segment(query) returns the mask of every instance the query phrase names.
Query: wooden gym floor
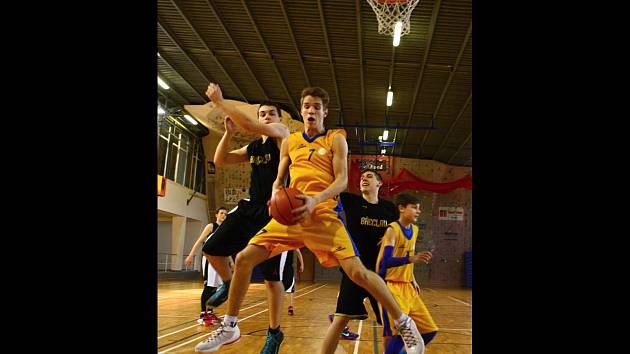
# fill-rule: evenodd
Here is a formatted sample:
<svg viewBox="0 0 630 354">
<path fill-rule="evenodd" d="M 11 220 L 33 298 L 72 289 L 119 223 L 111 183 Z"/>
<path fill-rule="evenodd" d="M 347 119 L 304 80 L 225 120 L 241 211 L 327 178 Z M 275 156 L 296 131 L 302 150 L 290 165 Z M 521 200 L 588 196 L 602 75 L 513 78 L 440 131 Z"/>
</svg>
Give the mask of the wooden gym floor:
<svg viewBox="0 0 630 354">
<path fill-rule="evenodd" d="M 200 297 L 203 285 L 201 280 L 178 280 L 160 279 L 158 283 L 158 353 L 194 353 L 195 345 L 207 337 L 208 333 L 218 326 L 205 327 L 196 323 L 200 309 Z M 316 354 L 329 324 L 327 314 L 335 311 L 338 283 L 321 283 L 299 282 L 294 297 L 295 316 L 287 316 L 288 296 L 286 294 L 281 320 L 281 328 L 285 336 L 279 353 L 301 353 Z M 472 354 L 472 295 L 470 289 L 461 289 L 422 287 L 422 298 L 440 329 L 437 336 L 427 347 L 425 354 Z M 263 284 L 252 283 L 246 296 L 239 315 L 239 326 L 241 330 L 240 342 L 222 347 L 219 353 L 259 354 L 264 344 L 268 322 L 268 314 L 265 290 Z M 349 323 L 351 331 L 361 333 L 358 341 L 341 340 L 335 353 L 370 354 L 383 352 L 381 335 L 383 329 L 374 321 L 369 302 L 365 301 L 371 318 L 362 321 L 354 320 Z M 215 312 L 220 318 L 224 315 L 227 303 L 216 308 Z"/>
</svg>

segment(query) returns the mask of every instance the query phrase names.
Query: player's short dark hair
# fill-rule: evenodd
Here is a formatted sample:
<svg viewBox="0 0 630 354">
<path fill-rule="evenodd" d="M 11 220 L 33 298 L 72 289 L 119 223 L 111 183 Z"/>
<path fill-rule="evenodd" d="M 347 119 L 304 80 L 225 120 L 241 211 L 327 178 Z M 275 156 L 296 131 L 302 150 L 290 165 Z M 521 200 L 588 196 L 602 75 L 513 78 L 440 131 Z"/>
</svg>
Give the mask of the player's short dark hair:
<svg viewBox="0 0 630 354">
<path fill-rule="evenodd" d="M 215 214 L 215 215 L 217 214 L 222 210 L 226 210 L 227 212 L 227 208 L 223 206 L 220 206 L 220 207 L 216 209 Z"/>
<path fill-rule="evenodd" d="M 420 199 L 414 195 L 405 193 L 397 194 L 394 200 L 394 203 L 398 209 L 399 206 L 406 207 L 410 204 L 420 204 Z"/>
<path fill-rule="evenodd" d="M 330 100 L 330 97 L 326 90 L 320 87 L 307 87 L 302 90 L 300 104 L 301 106 L 305 97 L 308 96 L 318 97 L 322 99 L 323 107 L 323 108 L 327 108 L 328 104 Z"/>
<path fill-rule="evenodd" d="M 276 108 L 278 116 L 281 117 L 282 115 L 282 110 L 279 104 L 268 100 L 266 100 L 261 102 L 260 102 L 257 112 L 259 111 L 262 106 L 272 106 Z"/>
<path fill-rule="evenodd" d="M 381 177 L 380 173 L 373 169 L 364 169 L 361 173 L 361 175 L 367 172 L 371 172 L 376 176 L 377 180 L 382 182 L 382 175 Z"/>
</svg>

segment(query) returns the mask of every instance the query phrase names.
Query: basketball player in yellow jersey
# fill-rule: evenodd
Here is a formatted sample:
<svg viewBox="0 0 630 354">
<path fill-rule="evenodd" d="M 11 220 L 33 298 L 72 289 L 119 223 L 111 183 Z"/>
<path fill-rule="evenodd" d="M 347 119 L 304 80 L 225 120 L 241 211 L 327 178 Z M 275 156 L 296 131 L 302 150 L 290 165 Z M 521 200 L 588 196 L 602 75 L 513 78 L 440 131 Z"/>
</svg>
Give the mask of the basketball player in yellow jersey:
<svg viewBox="0 0 630 354">
<path fill-rule="evenodd" d="M 335 266 L 340 265 L 353 282 L 367 290 L 389 312 L 398 331 L 402 333 L 407 354 L 423 354 L 422 339 L 413 321 L 401 311 L 382 279 L 375 273 L 366 269 L 358 257 L 358 253 L 341 217 L 335 197 L 347 188 L 347 148 L 344 130 L 325 130 L 323 121 L 328 112 L 329 95 L 326 91 L 318 87 L 303 89 L 301 96 L 301 113 L 305 127 L 303 132 L 292 133 L 282 141 L 277 177 L 273 185 L 273 193 L 277 193 L 290 172 L 290 186 L 299 189 L 303 194 L 297 197 L 304 200 L 304 205 L 293 210 L 295 225 L 285 226 L 272 219 L 258 234 L 251 239 L 247 247 L 237 255 L 232 284 L 229 290 L 227 313 L 220 327 L 209 335 L 208 339 L 197 345 L 196 350 L 200 352 L 216 352 L 224 345 L 236 342 L 240 336 L 237 318 L 241 304 L 249 286 L 252 270 L 257 264 L 284 251 L 305 246 L 313 252 L 323 266 Z M 333 352 L 321 349 L 321 354 L 332 354 Z"/>
<path fill-rule="evenodd" d="M 423 346 L 429 343 L 437 333 L 438 328 L 420 297 L 419 288 L 413 273 L 414 263 L 428 263 L 432 256 L 430 252 L 426 251 L 415 254 L 415 245 L 419 231 L 418 227 L 414 224 L 420 214 L 420 202 L 417 197 L 407 194 L 399 194 L 395 199 L 395 203 L 400 215 L 399 220 L 389 224 L 382 241 L 381 248 L 377 259 L 376 270 L 385 280 L 388 288 L 393 295 L 403 312 L 411 317 L 422 335 Z M 386 309 L 381 310 L 384 329 L 384 337 L 385 354 L 398 354 L 402 350 L 405 333 L 397 333 L 391 322 Z M 393 333 L 397 334 L 392 338 Z"/>
</svg>

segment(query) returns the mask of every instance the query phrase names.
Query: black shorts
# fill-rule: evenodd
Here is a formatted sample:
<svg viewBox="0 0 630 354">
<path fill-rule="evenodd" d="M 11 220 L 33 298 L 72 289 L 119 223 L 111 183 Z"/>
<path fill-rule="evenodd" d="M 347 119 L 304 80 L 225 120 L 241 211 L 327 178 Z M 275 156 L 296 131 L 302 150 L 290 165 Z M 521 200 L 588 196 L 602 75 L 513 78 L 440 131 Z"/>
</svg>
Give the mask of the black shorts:
<svg viewBox="0 0 630 354">
<path fill-rule="evenodd" d="M 245 248 L 252 237 L 266 225 L 272 219 L 268 214 L 268 208 L 265 204 L 259 203 L 255 203 L 245 200 L 241 200 L 236 207 L 229 212 L 223 222 L 203 246 L 203 252 L 213 256 L 231 256 L 236 254 Z"/>
<path fill-rule="evenodd" d="M 260 203 L 256 203 L 246 200 L 240 200 L 237 206 L 228 213 L 226 218 L 209 239 L 204 243 L 203 250 L 204 253 L 212 256 L 234 256 L 245 248 L 252 237 L 266 225 L 272 219 L 268 214 L 268 208 L 266 204 Z M 272 281 L 281 279 L 273 273 L 273 266 L 267 266 L 267 262 L 279 262 L 281 254 L 261 263 L 263 271 L 264 279 Z"/>
<path fill-rule="evenodd" d="M 377 320 L 378 324 L 382 324 L 380 312 L 376 299 L 369 294 L 366 290 L 356 284 L 341 270 L 342 276 L 335 314 L 341 316 L 348 317 L 352 319 L 359 319 L 363 320 L 368 318 L 368 314 L 363 302 L 364 298 L 368 297 Z"/>
<path fill-rule="evenodd" d="M 292 251 L 285 251 L 262 263 L 261 264 L 262 271 L 265 276 L 265 280 L 270 281 L 282 281 L 284 288 L 286 292 L 295 292 L 295 287 L 294 272 L 292 262 Z"/>
</svg>

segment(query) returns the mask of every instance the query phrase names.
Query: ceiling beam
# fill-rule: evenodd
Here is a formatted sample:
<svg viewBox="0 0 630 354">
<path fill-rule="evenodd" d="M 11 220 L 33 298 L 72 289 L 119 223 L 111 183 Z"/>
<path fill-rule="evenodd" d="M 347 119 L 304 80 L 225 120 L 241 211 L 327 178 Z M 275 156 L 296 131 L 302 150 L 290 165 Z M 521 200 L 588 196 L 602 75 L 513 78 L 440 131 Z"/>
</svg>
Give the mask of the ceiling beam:
<svg viewBox="0 0 630 354">
<path fill-rule="evenodd" d="M 280 83 L 294 110 L 299 114 L 300 110 L 297 108 L 296 104 L 293 99 L 293 97 L 290 93 L 287 86 L 271 53 L 267 46 L 253 17 L 249 9 L 245 0 L 240 0 L 243 6 L 248 17 L 253 25 L 255 31 L 259 38 L 268 58 L 273 64 L 274 70 L 280 81 Z"/>
<path fill-rule="evenodd" d="M 297 55 L 300 66 L 304 75 L 305 81 L 310 88 L 311 85 L 309 77 L 306 71 L 302 57 L 302 54 L 296 42 L 288 16 L 283 0 L 279 0 L 281 7 L 282 12 L 284 17 L 288 32 Z"/>
<path fill-rule="evenodd" d="M 206 81 L 210 82 L 210 80 L 193 58 L 189 56 L 183 48 L 181 44 L 176 40 L 168 27 L 164 25 L 162 21 L 158 17 L 158 26 L 166 35 L 169 39 L 184 56 L 192 65 L 195 70 L 197 70 Z M 177 73 L 181 76 L 182 78 L 181 74 Z M 164 54 L 164 50 L 162 53 Z"/>
<path fill-rule="evenodd" d="M 343 119 L 343 107 L 337 82 L 334 64 L 329 41 L 328 36 L 324 14 L 323 8 L 321 0 L 318 0 L 317 2 L 319 10 L 320 18 L 321 23 L 323 32 L 325 45 L 328 53 L 329 66 L 331 70 L 332 77 L 336 94 L 337 101 L 339 109 L 339 113 L 338 118 L 342 125 L 344 124 Z"/>
<path fill-rule="evenodd" d="M 177 103 L 175 100 L 165 93 L 162 91 L 168 91 L 163 89 L 158 85 L 158 91 L 157 89 L 158 94 L 162 97 L 166 104 L 166 108 L 168 108 L 174 106 L 181 106 L 181 104 Z M 183 104 L 188 104 L 188 103 L 185 98 L 182 97 L 185 103 Z M 162 100 L 159 96 L 157 101 L 161 103 Z M 170 102 L 171 103 L 173 104 L 171 106 Z"/>
<path fill-rule="evenodd" d="M 204 95 L 197 91 L 197 89 L 193 86 L 176 70 L 173 67 L 161 54 L 158 58 L 162 60 L 162 61 L 166 66 L 177 74 L 184 82 L 188 86 L 196 93 L 198 97 L 200 97 L 204 103 L 207 99 L 207 97 L 204 97 Z"/>
<path fill-rule="evenodd" d="M 190 104 L 190 102 L 187 98 L 183 96 L 172 87 L 169 88 L 171 89 L 164 89 L 158 85 L 158 92 L 162 94 L 165 98 L 169 99 L 178 105 L 179 105 L 176 100 L 170 97 L 170 96 L 174 96 L 173 93 L 175 94 L 184 101 L 184 104 Z"/>
<path fill-rule="evenodd" d="M 206 0 L 207 5 L 211 10 L 216 19 L 218 24 L 222 28 L 228 39 L 236 51 L 238 55 L 242 61 L 247 71 L 252 78 L 254 82 L 262 93 L 265 100 L 269 100 L 269 97 L 257 78 L 253 72 L 251 68 L 245 59 L 239 47 L 235 42 L 223 22 L 213 2 Z"/>
<path fill-rule="evenodd" d="M 245 102 L 249 103 L 246 97 L 223 66 L 205 41 L 200 35 L 196 29 L 175 2 L 174 0 L 170 0 L 172 4 L 178 12 L 184 21 L 191 29 L 193 33 L 201 43 L 211 57 L 215 62 L 224 75 L 227 77 L 230 83 L 237 91 L 239 95 Z M 209 82 L 211 81 L 206 78 Z"/>
<path fill-rule="evenodd" d="M 453 79 L 459 66 L 462 57 L 467 45 L 472 32 L 472 21 L 471 21 L 468 28 L 465 38 L 461 46 L 457 57 L 454 65 L 446 83 L 442 91 L 437 105 L 434 111 L 432 116 L 432 120 L 436 119 L 437 115 L 447 93 Z M 422 153 L 422 149 L 431 131 L 426 131 L 421 143 L 420 154 Z"/>
<path fill-rule="evenodd" d="M 433 7 L 431 20 L 427 37 L 427 40 L 420 70 L 413 96 L 411 105 L 409 110 L 409 114 L 406 125 L 409 125 L 413 116 L 417 99 L 420 89 L 424 72 L 426 65 L 436 24 L 438 15 L 440 10 L 441 0 L 436 0 Z M 406 131 L 403 139 L 400 145 L 402 150 L 406 141 L 409 131 Z"/>
<path fill-rule="evenodd" d="M 449 159 L 447 162 L 447 164 L 451 164 L 450 163 L 453 159 L 460 151 L 466 144 L 472 136 L 472 132 L 471 132 L 461 145 L 458 148 L 455 152 Z"/>
<path fill-rule="evenodd" d="M 468 97 L 462 108 L 460 110 L 455 120 L 450 126 L 438 149 L 436 151 L 431 158 L 433 161 L 439 152 L 443 147 L 447 141 L 454 128 L 460 119 L 463 115 L 464 112 L 468 106 L 472 98 L 472 92 L 471 92 Z M 424 143 L 424 141 L 421 146 L 422 147 Z"/>
</svg>

